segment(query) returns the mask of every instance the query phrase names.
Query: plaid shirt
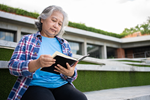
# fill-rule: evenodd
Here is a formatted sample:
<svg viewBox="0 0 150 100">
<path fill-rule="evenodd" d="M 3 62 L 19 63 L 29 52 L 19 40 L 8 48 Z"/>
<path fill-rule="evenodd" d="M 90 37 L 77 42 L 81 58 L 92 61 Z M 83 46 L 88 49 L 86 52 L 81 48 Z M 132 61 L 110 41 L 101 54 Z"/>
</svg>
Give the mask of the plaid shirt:
<svg viewBox="0 0 150 100">
<path fill-rule="evenodd" d="M 27 35 L 22 38 L 15 49 L 11 58 L 8 65 L 10 73 L 11 74 L 18 77 L 15 84 L 10 93 L 7 99 L 8 100 L 20 100 L 23 95 L 29 86 L 30 83 L 32 79 L 34 73 L 29 72 L 28 65 L 30 61 L 36 59 L 40 48 L 40 45 L 42 41 L 40 32 L 38 32 L 35 34 Z M 60 43 L 62 47 L 62 50 L 65 55 L 72 56 L 72 55 L 68 42 L 65 40 L 56 36 L 56 37 Z M 60 74 L 61 77 L 66 80 L 70 83 L 72 84 L 72 83 L 77 77 L 77 70 L 75 67 L 75 73 L 73 77 L 72 78 L 68 78 L 68 77 L 62 74 Z"/>
</svg>

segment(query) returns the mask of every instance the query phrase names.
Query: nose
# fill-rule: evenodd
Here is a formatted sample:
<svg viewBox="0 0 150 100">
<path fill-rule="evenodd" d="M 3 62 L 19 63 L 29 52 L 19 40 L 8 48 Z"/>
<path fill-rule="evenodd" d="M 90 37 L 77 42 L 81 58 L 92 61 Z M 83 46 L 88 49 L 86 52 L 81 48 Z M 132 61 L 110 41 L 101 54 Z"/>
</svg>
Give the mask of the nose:
<svg viewBox="0 0 150 100">
<path fill-rule="evenodd" d="M 58 27 L 58 23 L 54 23 L 54 27 L 57 28 Z"/>
</svg>

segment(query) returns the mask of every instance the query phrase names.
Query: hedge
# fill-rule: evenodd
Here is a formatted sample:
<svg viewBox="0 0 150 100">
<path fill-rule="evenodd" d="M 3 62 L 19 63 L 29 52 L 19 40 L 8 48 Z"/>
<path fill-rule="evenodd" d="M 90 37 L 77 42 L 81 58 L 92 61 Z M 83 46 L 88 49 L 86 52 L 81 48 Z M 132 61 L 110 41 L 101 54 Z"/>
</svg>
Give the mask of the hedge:
<svg viewBox="0 0 150 100">
<path fill-rule="evenodd" d="M 15 8 L 2 4 L 0 4 L 0 10 L 7 12 L 16 14 L 30 17 L 35 18 L 36 18 L 40 15 L 39 14 L 35 12 L 33 13 L 34 12 L 29 12 L 25 10 L 19 8 Z"/>
<path fill-rule="evenodd" d="M 150 73 L 148 72 L 120 72 L 102 71 L 78 71 L 78 77 L 73 83 L 77 89 L 78 89 L 83 92 L 99 90 L 106 89 L 115 88 L 124 87 L 139 86 L 146 85 L 150 85 L 150 78 L 149 80 Z M 10 75 L 9 70 L 7 69 L 0 69 L 0 91 L 1 97 L 0 95 L 0 100 L 6 100 L 15 82 L 17 77 Z"/>
<path fill-rule="evenodd" d="M 14 50 L 10 49 L 0 48 L 0 60 L 7 61 L 9 61 L 11 57 Z"/>
<path fill-rule="evenodd" d="M 139 86 L 146 85 L 150 85 L 150 80 L 149 80 L 150 78 L 149 77 L 150 73 L 148 72 L 123 72 L 107 71 L 78 71 L 78 76 L 77 80 L 76 80 L 73 82 L 77 89 L 81 90 L 82 92 L 98 90 L 114 88 L 124 87 Z"/>
</svg>

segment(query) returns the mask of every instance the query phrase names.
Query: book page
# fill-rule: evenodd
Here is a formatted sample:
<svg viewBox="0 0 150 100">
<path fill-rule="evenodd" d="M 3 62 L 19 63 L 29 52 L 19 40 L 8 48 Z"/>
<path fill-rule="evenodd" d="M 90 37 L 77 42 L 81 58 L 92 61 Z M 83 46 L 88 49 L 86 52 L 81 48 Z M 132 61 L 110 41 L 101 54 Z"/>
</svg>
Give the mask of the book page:
<svg viewBox="0 0 150 100">
<path fill-rule="evenodd" d="M 56 55 L 59 55 L 66 58 L 76 60 L 76 61 L 78 60 L 74 58 L 61 53 L 57 51 L 52 55 L 53 59 Z"/>
</svg>

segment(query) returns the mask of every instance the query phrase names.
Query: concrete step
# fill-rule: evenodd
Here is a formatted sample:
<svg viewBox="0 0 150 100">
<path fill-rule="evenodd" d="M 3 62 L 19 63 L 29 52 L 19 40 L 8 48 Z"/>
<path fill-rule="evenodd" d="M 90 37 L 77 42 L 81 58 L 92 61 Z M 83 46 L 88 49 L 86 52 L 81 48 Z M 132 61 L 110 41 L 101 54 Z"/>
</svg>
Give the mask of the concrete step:
<svg viewBox="0 0 150 100">
<path fill-rule="evenodd" d="M 148 86 L 142 86 L 126 87 L 121 88 L 109 89 L 101 90 L 97 91 L 85 92 L 83 93 L 87 96 L 88 100 L 150 100 L 150 85 L 146 85 Z"/>
</svg>

